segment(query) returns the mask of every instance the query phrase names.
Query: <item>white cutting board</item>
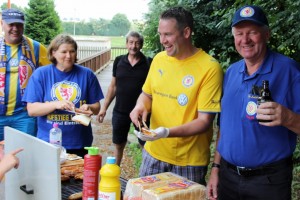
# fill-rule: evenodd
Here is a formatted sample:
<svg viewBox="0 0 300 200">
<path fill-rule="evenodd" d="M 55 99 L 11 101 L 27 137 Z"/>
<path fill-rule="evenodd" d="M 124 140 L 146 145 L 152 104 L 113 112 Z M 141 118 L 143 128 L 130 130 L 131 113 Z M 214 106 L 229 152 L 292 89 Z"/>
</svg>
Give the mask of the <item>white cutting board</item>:
<svg viewBox="0 0 300 200">
<path fill-rule="evenodd" d="M 4 130 L 5 138 L 5 151 L 6 153 L 18 148 L 24 148 L 24 150 L 16 155 L 20 160 L 20 164 L 18 169 L 13 169 L 5 175 L 5 200 L 61 200 L 61 191 L 60 168 L 59 148 L 37 138 L 17 130 L 6 126 Z M 27 194 L 19 188 L 22 186 L 26 185 L 26 190 L 30 186 L 33 190 L 33 194 Z"/>
</svg>

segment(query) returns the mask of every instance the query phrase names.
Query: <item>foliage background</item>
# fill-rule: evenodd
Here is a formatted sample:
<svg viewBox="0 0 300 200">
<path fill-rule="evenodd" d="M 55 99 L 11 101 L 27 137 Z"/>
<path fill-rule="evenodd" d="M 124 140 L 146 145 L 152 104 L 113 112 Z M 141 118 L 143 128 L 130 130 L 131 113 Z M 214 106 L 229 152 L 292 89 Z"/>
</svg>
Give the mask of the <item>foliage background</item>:
<svg viewBox="0 0 300 200">
<path fill-rule="evenodd" d="M 13 4 L 12 7 L 24 10 L 26 16 L 25 33 L 36 40 L 48 45 L 53 37 L 62 32 L 73 34 L 75 28 L 77 34 L 89 35 L 124 36 L 129 30 L 133 29 L 142 32 L 145 38 L 144 49 L 145 54 L 152 56 L 163 49 L 159 41 L 157 30 L 158 21 L 160 13 L 167 8 L 174 6 L 181 6 L 191 11 L 195 20 L 195 28 L 193 38 L 195 46 L 202 48 L 219 60 L 224 70 L 228 68 L 229 64 L 241 59 L 235 50 L 230 26 L 233 15 L 237 8 L 249 4 L 257 5 L 263 8 L 267 15 L 272 32 L 272 36 L 269 45 L 270 48 L 294 59 L 299 62 L 300 58 L 300 0 L 215 0 L 150 0 L 149 5 L 149 12 L 144 15 L 145 22 L 129 22 L 126 16 L 118 14 L 111 20 L 99 19 L 95 19 L 89 22 L 61 22 L 54 8 L 53 0 L 30 0 L 28 9 L 20 8 Z M 293 191 L 293 199 L 300 199 L 300 144 L 299 140 L 294 154 L 295 166 L 294 170 Z M 8 6 L 4 2 L 0 9 L 4 9 Z"/>
<path fill-rule="evenodd" d="M 240 59 L 240 57 L 234 49 L 233 38 L 231 34 L 231 23 L 232 17 L 237 8 L 249 4 L 257 5 L 263 8 L 267 15 L 272 33 L 272 37 L 269 43 L 270 48 L 291 57 L 299 62 L 300 60 L 300 33 L 299 29 L 300 25 L 300 13 L 299 9 L 300 4 L 300 0 L 272 0 L 274 1 L 256 0 L 253 1 L 249 0 L 198 0 L 151 0 L 149 4 L 149 12 L 145 15 L 146 25 L 143 30 L 147 48 L 153 52 L 153 55 L 162 50 L 161 46 L 158 39 L 157 30 L 159 15 L 163 10 L 172 6 L 181 6 L 191 11 L 195 20 L 195 27 L 193 40 L 195 45 L 204 49 L 220 61 L 224 70 L 226 70 L 230 63 L 232 63 Z"/>
</svg>

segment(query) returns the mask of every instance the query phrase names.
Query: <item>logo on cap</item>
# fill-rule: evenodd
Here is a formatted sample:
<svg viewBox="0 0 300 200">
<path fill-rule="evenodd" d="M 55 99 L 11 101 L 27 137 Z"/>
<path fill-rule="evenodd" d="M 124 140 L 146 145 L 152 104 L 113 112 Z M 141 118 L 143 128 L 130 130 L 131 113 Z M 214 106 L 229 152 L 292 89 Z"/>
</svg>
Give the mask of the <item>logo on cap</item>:
<svg viewBox="0 0 300 200">
<path fill-rule="evenodd" d="M 253 8 L 251 7 L 247 7 L 243 8 L 240 12 L 240 16 L 243 17 L 249 17 L 253 16 L 255 12 Z"/>
</svg>

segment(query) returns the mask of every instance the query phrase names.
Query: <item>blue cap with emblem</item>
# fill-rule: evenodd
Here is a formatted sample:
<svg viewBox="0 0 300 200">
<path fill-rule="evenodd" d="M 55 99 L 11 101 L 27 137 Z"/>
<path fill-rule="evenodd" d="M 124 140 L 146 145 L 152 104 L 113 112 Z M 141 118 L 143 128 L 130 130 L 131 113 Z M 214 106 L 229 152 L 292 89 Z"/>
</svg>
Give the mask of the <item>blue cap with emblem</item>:
<svg viewBox="0 0 300 200">
<path fill-rule="evenodd" d="M 6 21 L 4 22 L 8 24 L 15 23 L 20 23 L 24 24 L 25 16 L 24 18 L 24 13 L 16 9 L 12 9 L 14 8 L 10 9 L 6 9 L 2 11 L 2 20 Z"/>
<path fill-rule="evenodd" d="M 232 27 L 243 21 L 251 21 L 259 25 L 264 25 L 269 26 L 267 18 L 265 14 L 261 8 L 257 6 L 252 5 L 248 5 L 242 7 L 236 11 L 233 18 L 231 27 Z"/>
</svg>

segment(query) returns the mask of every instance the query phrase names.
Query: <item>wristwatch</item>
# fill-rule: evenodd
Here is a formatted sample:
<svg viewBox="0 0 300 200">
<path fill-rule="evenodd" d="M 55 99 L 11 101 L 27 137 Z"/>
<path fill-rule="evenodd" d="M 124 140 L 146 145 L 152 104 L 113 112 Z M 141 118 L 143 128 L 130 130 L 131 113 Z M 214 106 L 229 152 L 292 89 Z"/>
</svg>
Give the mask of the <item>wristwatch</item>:
<svg viewBox="0 0 300 200">
<path fill-rule="evenodd" d="M 220 164 L 214 163 L 213 162 L 211 167 L 214 168 L 212 167 L 220 168 Z"/>
</svg>

